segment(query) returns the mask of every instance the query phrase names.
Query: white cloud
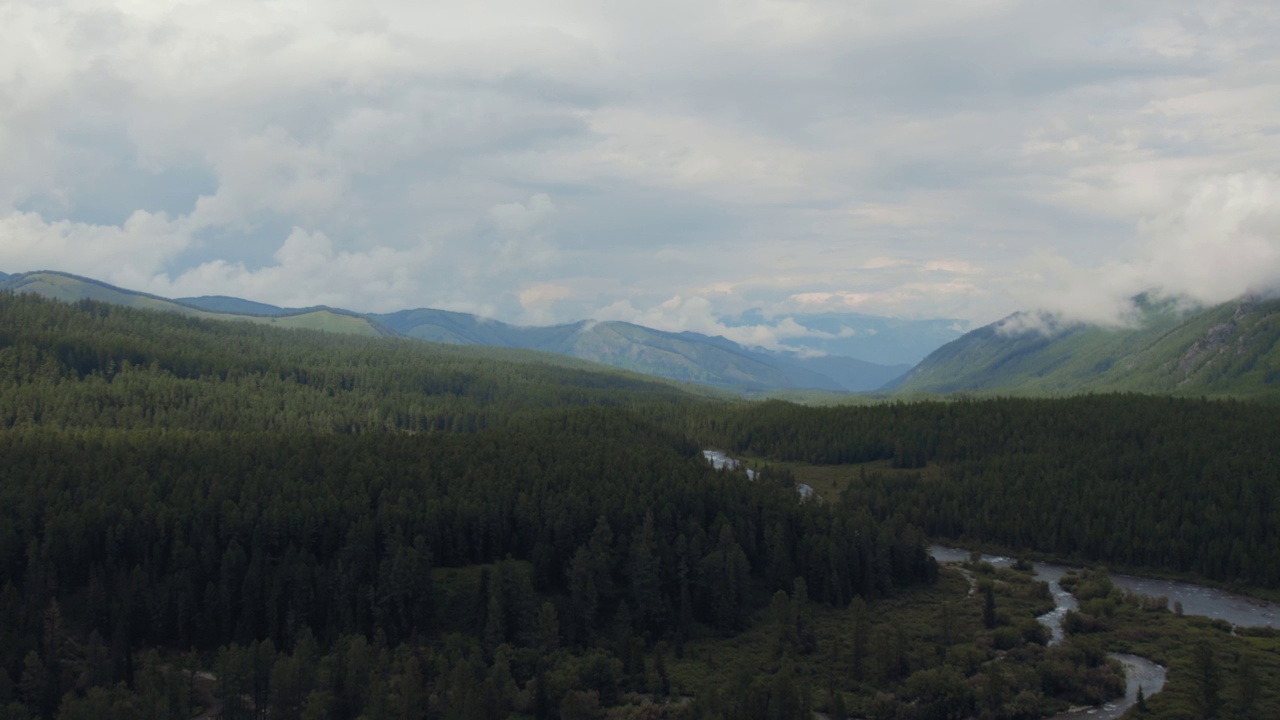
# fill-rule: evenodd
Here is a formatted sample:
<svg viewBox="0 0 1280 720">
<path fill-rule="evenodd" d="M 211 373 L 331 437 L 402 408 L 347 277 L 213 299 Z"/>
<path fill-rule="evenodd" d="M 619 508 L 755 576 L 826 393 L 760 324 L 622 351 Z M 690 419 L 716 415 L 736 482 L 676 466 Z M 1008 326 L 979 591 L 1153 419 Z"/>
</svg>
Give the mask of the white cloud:
<svg viewBox="0 0 1280 720">
<path fill-rule="evenodd" d="M 191 243 L 190 234 L 181 223 L 163 215 L 136 211 L 120 227 L 63 221 L 47 222 L 35 212 L 14 212 L 0 218 L 0 265 L 12 271 L 52 269 L 81 274 L 128 287 L 138 287 L 146 283 L 149 276 L 162 268 L 167 260 L 175 256 Z"/>
<path fill-rule="evenodd" d="M 423 289 L 418 278 L 431 257 L 431 247 L 425 246 L 404 250 L 381 247 L 365 252 L 337 251 L 328 236 L 295 227 L 274 254 L 275 265 L 251 270 L 242 264 L 216 260 L 185 271 L 171 279 L 163 273 L 151 278 L 148 289 L 169 296 L 193 296 L 209 294 L 226 294 L 289 307 L 323 305 L 369 311 L 389 311 L 406 307 Z M 379 298 L 381 302 L 370 306 L 368 298 Z"/>
<path fill-rule="evenodd" d="M 222 147 L 209 151 L 210 162 L 219 180 L 219 187 L 216 195 L 200 197 L 190 218 L 194 226 L 201 228 L 232 225 L 264 212 L 270 212 L 312 223 L 327 216 L 342 204 L 346 188 L 345 171 L 334 158 L 314 147 L 305 147 L 279 128 L 268 128 L 264 133 L 247 138 L 233 138 Z"/>
<path fill-rule="evenodd" d="M 1273 173 L 1249 173 L 1205 177 L 1169 197 L 1168 209 L 1141 222 L 1141 237 L 1132 256 L 1093 267 L 1077 265 L 1056 254 L 1047 254 L 1029 266 L 1024 298 L 1057 322 L 1082 322 L 1107 325 L 1126 325 L 1137 321 L 1132 299 L 1138 293 L 1151 292 L 1164 297 L 1183 298 L 1199 304 L 1217 304 L 1251 293 L 1268 293 L 1280 288 L 1280 176 Z M 1027 317 L 1019 322 L 1040 326 L 1044 322 Z"/>
<path fill-rule="evenodd" d="M 555 316 L 551 308 L 556 302 L 573 296 L 573 290 L 565 285 L 546 283 L 541 283 L 522 289 L 518 296 L 519 301 L 525 312 L 523 320 L 530 324 L 545 324 L 554 322 Z"/>
<path fill-rule="evenodd" d="M 805 309 L 992 320 L 1021 307 L 1052 307 L 1093 322 L 1123 322 L 1126 293 L 1154 286 L 1207 301 L 1275 281 L 1275 168 L 1280 166 L 1280 12 L 1259 2 L 1030 3 L 999 0 L 925 5 L 915 0 L 748 0 L 692 5 L 673 2 L 318 0 L 196 0 L 180 3 L 9 0 L 0 11 L 0 269 L 61 268 L 147 289 L 237 294 L 288 304 L 344 304 L 359 309 L 430 305 L 497 313 L 507 319 L 570 320 L 602 312 L 774 346 L 797 330 L 784 324 L 788 314 Z M 768 322 L 745 329 L 725 327 L 716 319 L 759 306 Z"/>
<path fill-rule="evenodd" d="M 1184 195 L 1177 198 L 1179 206 L 1143 223 L 1144 249 L 1153 285 L 1168 294 L 1183 295 L 1205 303 L 1224 302 L 1245 293 L 1271 290 L 1280 285 L 1280 175 L 1272 173 L 1250 173 L 1204 178 Z"/>
<path fill-rule="evenodd" d="M 835 335 L 802 326 L 790 317 L 779 318 L 772 324 L 727 325 L 721 320 L 721 315 L 707 297 L 699 296 L 684 297 L 675 296 L 645 309 L 638 309 L 627 300 L 622 300 L 602 309 L 596 316 L 595 320 L 619 320 L 670 332 L 696 332 L 704 335 L 723 337 L 748 347 L 756 347 L 772 350 L 791 350 L 783 345 L 784 340 L 803 338 L 831 338 Z"/>
</svg>

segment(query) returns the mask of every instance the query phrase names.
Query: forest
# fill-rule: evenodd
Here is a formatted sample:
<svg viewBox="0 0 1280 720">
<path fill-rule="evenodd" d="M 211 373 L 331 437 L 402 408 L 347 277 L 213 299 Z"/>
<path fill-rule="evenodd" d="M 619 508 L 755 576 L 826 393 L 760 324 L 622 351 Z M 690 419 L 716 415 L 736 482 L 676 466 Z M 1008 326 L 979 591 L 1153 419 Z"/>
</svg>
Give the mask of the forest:
<svg viewBox="0 0 1280 720">
<path fill-rule="evenodd" d="M 717 419 L 708 431 L 717 445 L 739 454 L 824 465 L 868 466 L 882 460 L 894 468 L 921 471 L 888 477 L 874 469 L 861 472 L 845 498 L 882 518 L 900 514 L 932 536 L 960 542 L 985 543 L 1015 551 L 1032 551 L 1078 561 L 1190 574 L 1215 581 L 1271 588 L 1280 587 L 1280 411 L 1274 404 L 1130 395 L 1095 395 L 1050 400 L 998 399 L 832 408 L 805 408 L 779 402 L 738 409 Z"/>
<path fill-rule="evenodd" d="M 925 550 L 932 539 L 947 538 L 1271 587 L 1278 584 L 1277 413 L 1273 406 L 1132 396 L 935 402 L 832 408 L 741 401 L 546 355 L 225 323 L 83 302 L 70 304 L 0 293 L 0 718 L 181 718 L 216 711 L 226 718 L 803 717 L 813 711 L 878 718 L 1029 718 L 1114 696 L 1123 686 L 1098 633 L 1123 629 L 1129 601 L 1117 595 L 1078 622 L 1079 636 L 1052 648 L 1035 617 L 1050 605 L 1045 587 L 1017 573 L 983 567 L 942 571 Z M 707 446 L 758 458 L 832 465 L 888 462 L 910 476 L 865 471 L 836 498 L 802 500 L 789 470 L 764 464 L 756 476 L 712 469 L 701 457 Z M 1263 692 L 1249 708 L 1277 701 Z"/>
</svg>

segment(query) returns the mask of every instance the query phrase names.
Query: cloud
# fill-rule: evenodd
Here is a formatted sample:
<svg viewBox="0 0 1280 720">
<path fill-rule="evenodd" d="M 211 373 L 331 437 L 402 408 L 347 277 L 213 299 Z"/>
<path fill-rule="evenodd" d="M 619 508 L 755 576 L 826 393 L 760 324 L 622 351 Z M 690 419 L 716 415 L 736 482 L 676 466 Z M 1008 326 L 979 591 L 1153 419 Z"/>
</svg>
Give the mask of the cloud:
<svg viewBox="0 0 1280 720">
<path fill-rule="evenodd" d="M 44 267 L 82 272 L 143 289 L 245 294 L 280 302 L 345 304 L 357 309 L 434 306 L 497 314 L 501 319 L 563 321 L 611 313 L 773 346 L 798 331 L 784 322 L 797 311 L 861 312 L 987 322 L 1021 308 L 1045 307 L 1097 322 L 1123 322 L 1125 293 L 1152 286 L 1204 300 L 1271 282 L 1274 168 L 1280 167 L 1279 11 L 1264 3 L 1204 3 L 1191 0 L 1049 4 L 998 0 L 945 4 L 908 0 L 689 3 L 484 0 L 476 3 L 310 0 L 114 4 L 9 0 L 0 14 L 0 270 Z M 739 330 L 721 319 L 759 307 L 764 321 Z M 534 288 L 566 288 L 563 296 L 528 296 Z"/>
<path fill-rule="evenodd" d="M 423 289 L 418 279 L 431 257 L 431 247 L 425 246 L 403 250 L 380 247 L 363 252 L 339 251 L 325 234 L 295 227 L 274 254 L 275 264 L 251 270 L 244 265 L 218 260 L 205 263 L 170 278 L 163 273 L 151 278 L 145 289 L 172 297 L 212 294 L 226 294 L 289 307 L 320 305 L 370 311 L 388 311 L 405 308 Z M 383 302 L 371 306 L 367 298 L 379 298 Z"/>
<path fill-rule="evenodd" d="M 230 139 L 224 146 L 208 154 L 219 184 L 216 195 L 199 197 L 189 220 L 196 227 L 203 228 L 236 224 L 265 212 L 269 212 L 313 223 L 327 216 L 342 205 L 347 188 L 346 172 L 336 159 L 317 148 L 305 146 L 279 128 L 268 128 L 265 132 L 251 137 Z"/>
<path fill-rule="evenodd" d="M 573 296 L 573 290 L 567 286 L 548 283 L 541 283 L 524 289 L 518 294 L 519 302 L 526 312 L 523 320 L 531 324 L 545 324 L 553 322 L 555 317 L 552 311 L 552 307 L 556 302 Z"/>
<path fill-rule="evenodd" d="M 1205 178 L 1192 187 L 1176 208 L 1142 223 L 1146 259 L 1155 286 L 1168 295 L 1183 295 L 1203 303 L 1219 303 L 1246 294 L 1273 290 L 1280 286 L 1280 174 L 1255 172 Z"/>
<path fill-rule="evenodd" d="M 1047 317 L 1058 323 L 1080 322 L 1105 325 L 1129 325 L 1139 320 L 1132 298 L 1147 291 L 1161 297 L 1178 298 L 1202 305 L 1218 304 L 1249 294 L 1268 294 L 1280 289 L 1280 175 L 1257 172 L 1203 177 L 1169 199 L 1170 208 L 1140 222 L 1140 238 L 1131 256 L 1092 267 L 1077 265 L 1056 254 L 1045 255 L 1029 268 L 1026 298 L 1045 313 L 1026 316 L 1017 321 L 1021 325 L 1044 327 Z"/>
<path fill-rule="evenodd" d="M 704 335 L 723 337 L 748 347 L 756 347 L 771 350 L 794 350 L 795 348 L 785 346 L 783 341 L 801 338 L 833 338 L 833 334 L 805 327 L 790 317 L 783 317 L 772 323 L 729 325 L 723 321 L 708 298 L 701 296 L 684 297 L 676 296 L 650 307 L 640 310 L 626 300 L 620 301 L 601 310 L 595 320 L 620 320 L 670 332 L 696 332 Z"/>
<path fill-rule="evenodd" d="M 0 218 L 0 264 L 12 270 L 54 269 L 90 276 L 127 287 L 139 287 L 147 283 L 149 276 L 162 268 L 167 260 L 178 254 L 191 243 L 190 233 L 181 221 L 175 221 L 162 214 L 135 211 L 121 226 L 99 225 L 66 221 L 46 222 L 40 215 L 30 212 L 14 212 Z"/>
</svg>

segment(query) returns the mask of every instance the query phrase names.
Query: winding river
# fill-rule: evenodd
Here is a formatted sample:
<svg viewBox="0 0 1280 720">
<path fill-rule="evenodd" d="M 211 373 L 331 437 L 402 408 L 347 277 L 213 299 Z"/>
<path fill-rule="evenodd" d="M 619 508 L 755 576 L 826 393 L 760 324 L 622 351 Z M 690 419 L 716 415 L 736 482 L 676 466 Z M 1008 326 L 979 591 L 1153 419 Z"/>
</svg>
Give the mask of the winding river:
<svg viewBox="0 0 1280 720">
<path fill-rule="evenodd" d="M 1164 667 L 1140 656 L 1117 653 L 1108 654 L 1125 666 L 1126 689 L 1125 696 L 1099 706 L 1076 708 L 1053 716 L 1050 720 L 1069 720 L 1073 718 L 1088 718 L 1107 720 L 1118 718 L 1136 703 L 1139 689 L 1148 697 L 1161 691 L 1165 685 L 1167 671 Z M 1061 587 L 1060 580 L 1070 568 L 1066 566 L 1047 563 L 1035 563 L 1033 567 L 1036 578 L 1047 583 L 1055 602 L 1055 609 L 1036 618 L 1052 632 L 1051 645 L 1061 643 L 1064 638 L 1062 623 L 1067 611 L 1078 609 L 1078 603 L 1073 595 Z M 941 563 L 959 563 L 969 559 L 970 553 L 964 550 L 935 545 L 929 548 L 930 554 Z M 981 559 L 998 567 L 1013 565 L 1013 559 L 1003 556 L 982 555 Z"/>
<path fill-rule="evenodd" d="M 1195 584 L 1114 573 L 1109 576 L 1116 587 L 1151 597 L 1167 597 L 1169 608 L 1181 607 L 1183 614 L 1223 620 L 1235 626 L 1280 628 L 1280 605 Z M 1166 682 L 1166 668 L 1139 656 L 1114 653 L 1109 655 L 1122 663 L 1126 670 L 1126 692 L 1124 697 L 1098 707 L 1078 708 L 1053 716 L 1050 720 L 1069 720 L 1076 718 L 1107 720 L 1118 718 L 1136 703 L 1139 687 L 1147 698 L 1161 691 Z M 1052 631 L 1051 645 L 1063 641 L 1062 621 L 1067 612 L 1079 608 L 1076 599 L 1058 583 L 1064 575 L 1075 568 L 1062 564 L 1035 562 L 1033 567 L 1036 578 L 1048 583 L 1056 608 L 1037 619 Z M 958 563 L 969 560 L 970 551 L 934 545 L 928 551 L 939 563 Z M 703 456 L 717 469 L 738 467 L 738 461 L 721 452 L 709 450 Z M 1012 557 L 982 555 L 981 559 L 996 566 L 1013 565 Z M 812 487 L 798 486 L 800 493 L 807 498 L 812 493 Z M 748 468 L 748 477 L 754 479 L 756 473 Z"/>
<path fill-rule="evenodd" d="M 1236 626 L 1280 628 L 1280 605 L 1189 583 L 1111 573 L 1112 582 L 1122 589 L 1152 597 L 1166 596 L 1170 607 L 1180 605 L 1184 614 L 1224 620 Z M 1066 720 L 1085 717 L 1103 720 L 1121 717 L 1136 701 L 1139 687 L 1147 697 L 1162 691 L 1165 683 L 1167 669 L 1147 659 L 1132 655 L 1114 653 L 1110 655 L 1126 667 L 1126 693 L 1124 697 L 1099 707 L 1079 708 L 1054 716 L 1051 720 Z M 1036 578 L 1048 583 L 1056 605 L 1054 610 L 1037 618 L 1052 631 L 1051 645 L 1063 640 L 1062 620 L 1067 611 L 1078 608 L 1075 598 L 1058 584 L 1064 574 L 1073 568 L 1064 565 L 1036 562 L 1033 566 Z M 964 550 L 935 545 L 930 547 L 930 554 L 941 563 L 954 563 L 966 561 L 971 553 Z M 982 555 L 983 560 L 997 566 L 1011 566 L 1013 559 L 1002 556 Z"/>
<path fill-rule="evenodd" d="M 1117 587 L 1151 597 L 1166 596 L 1170 610 L 1180 604 L 1184 614 L 1223 620 L 1235 626 L 1280 628 L 1280 605 L 1261 600 L 1189 583 L 1113 573 L 1109 577 Z M 1078 569 L 1066 565 L 1036 562 L 1034 568 L 1037 579 L 1048 582 L 1059 607 L 1051 614 L 1057 614 L 1059 619 L 1069 609 L 1076 609 L 1074 598 L 1059 587 L 1058 582 L 1067 571 Z M 938 561 L 944 563 L 966 561 L 969 556 L 969 551 L 935 545 L 930 547 L 930 554 Z M 1001 556 L 982 555 L 982 559 L 997 566 L 1009 566 L 1013 559 Z M 1060 621 L 1059 630 L 1055 631 L 1055 639 L 1060 631 Z"/>
</svg>

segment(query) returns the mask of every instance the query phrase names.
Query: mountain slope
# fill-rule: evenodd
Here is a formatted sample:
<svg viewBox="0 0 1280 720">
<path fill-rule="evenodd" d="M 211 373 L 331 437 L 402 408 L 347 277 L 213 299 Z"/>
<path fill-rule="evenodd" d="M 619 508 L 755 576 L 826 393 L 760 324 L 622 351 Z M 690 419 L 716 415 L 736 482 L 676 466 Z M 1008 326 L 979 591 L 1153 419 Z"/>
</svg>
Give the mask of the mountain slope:
<svg viewBox="0 0 1280 720">
<path fill-rule="evenodd" d="M 867 389 L 877 389 L 900 378 L 913 368 L 910 364 L 882 365 L 851 357 L 832 355 L 809 357 L 784 356 L 775 353 L 775 357 L 799 366 L 811 372 L 815 372 L 831 378 L 846 387 L 859 387 Z"/>
<path fill-rule="evenodd" d="M 292 311 L 282 310 L 275 316 L 229 312 L 212 311 L 161 297 L 116 287 L 96 280 L 54 271 L 39 271 L 8 276 L 0 281 L 0 289 L 33 294 L 70 303 L 87 299 L 139 309 L 158 310 L 207 319 L 246 321 L 286 328 L 302 328 L 365 336 L 384 336 L 394 334 L 366 317 L 346 311 L 323 307 Z"/>
<path fill-rule="evenodd" d="M 576 323 L 542 327 L 515 326 L 462 313 L 425 309 L 370 316 L 388 327 L 407 336 L 439 342 L 519 347 L 558 353 L 675 380 L 758 391 L 801 388 L 834 391 L 865 391 L 874 389 L 909 370 L 908 366 L 886 366 L 843 357 L 804 358 L 794 354 L 754 351 L 726 339 L 690 332 L 672 333 L 618 321 Z"/>
<path fill-rule="evenodd" d="M 424 308 L 420 308 L 384 314 L 369 314 L 371 318 L 402 335 L 428 341 L 455 344 L 474 344 L 506 347 L 526 345 L 509 341 L 508 336 L 515 326 L 495 321 L 488 321 L 471 314 Z"/>
<path fill-rule="evenodd" d="M 304 311 L 300 309 L 283 308 L 276 306 L 228 296 L 201 296 L 195 297 L 178 298 L 176 302 L 211 312 L 244 315 L 275 316 L 285 315 Z"/>
<path fill-rule="evenodd" d="M 906 366 L 887 366 L 839 356 L 805 357 L 798 354 L 750 349 L 726 339 L 689 332 L 671 333 L 617 321 L 600 322 L 588 321 L 544 327 L 512 325 L 464 313 L 422 308 L 368 316 L 325 307 L 289 309 L 227 296 L 206 296 L 174 300 L 118 288 L 98 281 L 58 272 L 31 272 L 0 279 L 0 288 L 71 302 L 89 299 L 135 308 L 168 311 L 199 318 L 246 321 L 280 327 L 302 328 L 357 335 L 400 335 L 431 342 L 543 351 L 669 379 L 751 392 L 806 389 L 834 392 L 872 391 L 906 371 Z"/>
<path fill-rule="evenodd" d="M 425 340 L 463 344 L 480 344 L 541 350 L 567 355 L 634 371 L 683 381 L 756 390 L 801 387 L 838 391 L 848 389 L 837 381 L 818 373 L 783 367 L 766 357 L 726 340 L 692 333 L 669 333 L 622 322 L 583 322 L 545 327 L 527 327 L 486 320 L 471 315 L 438 310 L 418 309 L 372 317 L 403 334 Z M 869 389 L 875 386 L 869 383 L 858 389 Z"/>
<path fill-rule="evenodd" d="M 898 392 L 944 393 L 962 391 L 990 391 L 1055 394 L 1119 391 L 1201 395 L 1237 395 L 1280 394 L 1280 300 L 1241 300 L 1184 314 L 1172 302 L 1156 303 L 1139 297 L 1140 323 L 1134 328 L 1105 328 L 1081 325 L 1022 331 L 1011 330 L 1029 323 L 1033 317 L 1022 313 L 969 333 L 935 351 L 892 388 Z"/>
</svg>

